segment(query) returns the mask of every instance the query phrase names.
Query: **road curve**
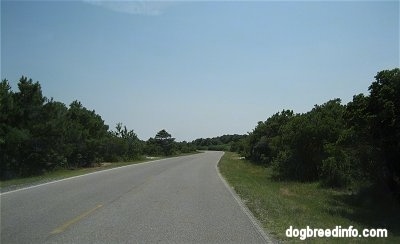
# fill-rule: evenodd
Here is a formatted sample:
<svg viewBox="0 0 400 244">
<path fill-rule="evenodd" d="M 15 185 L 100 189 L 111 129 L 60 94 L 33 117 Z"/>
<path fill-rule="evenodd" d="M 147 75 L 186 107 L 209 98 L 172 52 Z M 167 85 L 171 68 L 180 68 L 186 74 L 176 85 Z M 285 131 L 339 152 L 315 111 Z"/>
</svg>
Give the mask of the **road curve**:
<svg viewBox="0 0 400 244">
<path fill-rule="evenodd" d="M 266 236 L 235 199 L 220 177 L 216 169 L 216 165 L 223 154 L 222 152 L 208 152 L 199 154 L 161 160 L 117 168 L 25 189 L 5 193 L 1 194 L 1 236 L 0 243 L 152 243 L 157 242 L 180 243 L 263 243 L 267 242 Z"/>
</svg>

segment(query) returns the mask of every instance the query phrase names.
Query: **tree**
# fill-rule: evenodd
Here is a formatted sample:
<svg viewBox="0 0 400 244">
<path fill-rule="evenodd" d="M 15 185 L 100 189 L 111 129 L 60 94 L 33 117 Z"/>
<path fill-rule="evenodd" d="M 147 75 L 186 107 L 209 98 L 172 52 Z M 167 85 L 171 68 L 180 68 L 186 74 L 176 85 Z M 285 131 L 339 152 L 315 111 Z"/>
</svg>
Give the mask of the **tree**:
<svg viewBox="0 0 400 244">
<path fill-rule="evenodd" d="M 373 146 L 369 123 L 369 116 L 366 110 L 368 105 L 369 97 L 360 94 L 354 96 L 352 101 L 347 104 L 343 116 L 345 126 L 334 145 L 329 145 L 328 151 L 330 156 L 334 157 L 334 159 L 330 159 L 328 163 L 324 164 L 323 174 L 322 176 L 328 185 L 339 186 L 343 186 L 352 181 L 377 181 L 377 172 L 379 171 L 377 153 L 377 149 Z M 332 162 L 336 162 L 336 165 L 332 165 Z"/>
<path fill-rule="evenodd" d="M 164 129 L 163 129 L 156 134 L 155 138 L 154 138 L 157 145 L 160 146 L 161 149 L 164 155 L 172 155 L 174 152 L 175 143 L 174 145 L 175 138 L 172 138 L 171 134 L 170 134 Z"/>
<path fill-rule="evenodd" d="M 3 80 L 0 84 L 0 179 L 5 179 L 40 174 L 58 167 L 86 167 L 105 159 L 119 159 L 128 160 L 137 158 L 142 152 L 142 143 L 137 137 L 133 130 L 129 130 L 119 122 L 116 133 L 110 132 L 101 117 L 92 110 L 88 110 L 78 101 L 72 102 L 68 108 L 62 103 L 44 97 L 39 82 L 35 82 L 23 76 L 18 82 L 18 92 L 13 92 L 7 80 Z"/>
<path fill-rule="evenodd" d="M 128 160 L 137 159 L 142 153 L 142 142 L 138 138 L 136 134 L 133 130 L 128 131 L 127 127 L 121 123 L 117 123 L 116 127 L 116 131 L 112 133 L 113 152 L 111 152 L 114 156 L 111 157 L 118 157 L 123 159 L 121 160 Z"/>
<path fill-rule="evenodd" d="M 194 144 L 193 143 L 189 143 L 185 141 L 181 142 L 177 142 L 176 144 L 176 148 L 178 151 L 178 153 L 187 153 L 191 152 L 196 151 L 196 148 Z"/>
<path fill-rule="evenodd" d="M 39 173 L 46 165 L 43 159 L 45 145 L 39 133 L 43 123 L 43 105 L 46 99 L 42 94 L 40 84 L 29 79 L 23 76 L 19 81 L 18 85 L 19 91 L 15 93 L 11 92 L 11 88 L 6 80 L 3 80 L 1 84 L 1 121 L 0 130 L 1 134 L 0 139 L 2 153 L 1 165 L 2 171 L 2 178 L 7 178 L 17 176 L 24 176 Z"/>
<path fill-rule="evenodd" d="M 42 112 L 42 120 L 41 124 L 37 126 L 37 130 L 38 136 L 42 144 L 42 155 L 41 160 L 46 163 L 45 169 L 48 170 L 52 169 L 56 167 L 63 167 L 67 164 L 67 159 L 65 156 L 65 140 L 66 136 L 69 132 L 65 130 L 66 120 L 68 110 L 64 103 L 54 101 L 52 99 L 43 105 Z"/>
<path fill-rule="evenodd" d="M 71 103 L 66 116 L 67 120 L 66 123 L 66 141 L 68 165 L 71 167 L 78 167 L 89 166 L 96 162 L 100 161 L 102 158 L 102 139 L 107 136 L 108 126 L 104 124 L 104 122 L 100 116 L 96 114 L 94 110 L 92 111 L 87 110 L 79 101 L 75 101 Z"/>
<path fill-rule="evenodd" d="M 294 117 L 293 111 L 289 110 L 283 110 L 282 112 L 274 114 L 264 122 L 260 121 L 252 133 L 250 133 L 247 139 L 248 146 L 244 148 L 244 156 L 245 156 L 255 162 L 263 164 L 268 164 L 272 162 L 274 158 L 278 155 L 278 151 L 283 147 L 280 145 L 282 137 L 282 128 Z"/>
<path fill-rule="evenodd" d="M 400 115 L 400 69 L 397 68 L 392 70 L 386 70 L 379 72 L 375 77 L 376 81 L 373 82 L 369 88 L 370 96 L 368 101 L 367 112 L 369 116 L 370 127 L 373 140 L 373 145 L 381 151 L 380 156 L 382 160 L 381 175 L 383 179 L 400 200 Z"/>
<path fill-rule="evenodd" d="M 145 145 L 145 149 L 144 150 L 147 155 L 152 155 L 156 156 L 159 155 L 163 155 L 163 152 L 161 147 L 154 138 L 150 138 L 146 141 Z"/>
<path fill-rule="evenodd" d="M 343 115 L 344 111 L 344 106 L 340 104 L 340 99 L 335 99 L 327 102 L 322 105 L 316 105 L 310 112 L 296 116 L 286 124 L 282 130 L 282 145 L 286 152 L 279 155 L 284 156 L 275 161 L 279 174 L 287 178 L 303 181 L 314 181 L 319 179 L 322 171 L 322 163 L 329 155 L 327 149 L 327 145 L 335 143 L 344 127 Z"/>
<path fill-rule="evenodd" d="M 13 116 L 12 115 L 14 107 L 14 103 L 13 94 L 11 90 L 11 86 L 9 85 L 8 81 L 4 79 L 0 84 L 0 179 L 8 178 L 7 175 L 11 173 L 10 170 L 11 151 L 14 145 L 9 145 L 9 141 L 8 137 L 12 129 L 11 125 L 12 125 Z"/>
</svg>

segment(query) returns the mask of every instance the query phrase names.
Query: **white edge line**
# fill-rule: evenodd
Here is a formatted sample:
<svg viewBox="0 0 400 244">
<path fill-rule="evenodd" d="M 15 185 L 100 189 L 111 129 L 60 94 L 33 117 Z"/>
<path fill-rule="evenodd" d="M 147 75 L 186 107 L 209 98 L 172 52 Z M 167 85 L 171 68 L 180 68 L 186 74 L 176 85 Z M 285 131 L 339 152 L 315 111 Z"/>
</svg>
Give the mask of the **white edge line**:
<svg viewBox="0 0 400 244">
<path fill-rule="evenodd" d="M 127 167 L 131 167 L 145 164 L 157 162 L 167 160 L 173 158 L 177 158 L 175 157 L 170 157 L 172 158 L 168 158 L 153 160 L 145 162 L 127 165 L 113 168 L 109 169 L 102 170 L 90 173 L 80 175 L 52 181 L 40 184 L 27 187 L 21 188 L 14 190 L 4 192 L 0 193 L 0 196 L 21 191 L 27 190 L 51 184 L 60 182 L 74 179 L 90 175 L 104 172 L 108 171 L 115 170 Z M 185 155 L 183 156 L 180 157 L 189 156 L 191 155 L 189 155 Z"/>
<path fill-rule="evenodd" d="M 265 241 L 267 243 L 277 243 L 273 238 L 269 237 L 262 227 L 260 223 L 255 217 L 252 213 L 242 201 L 241 199 L 227 182 L 223 176 L 221 174 L 218 166 L 220 159 L 215 166 L 217 172 L 219 177 L 238 204 L 242 210 L 247 216 L 248 217 L 255 228 L 259 233 Z M 225 153 L 225 151 L 222 155 L 222 157 Z"/>
</svg>

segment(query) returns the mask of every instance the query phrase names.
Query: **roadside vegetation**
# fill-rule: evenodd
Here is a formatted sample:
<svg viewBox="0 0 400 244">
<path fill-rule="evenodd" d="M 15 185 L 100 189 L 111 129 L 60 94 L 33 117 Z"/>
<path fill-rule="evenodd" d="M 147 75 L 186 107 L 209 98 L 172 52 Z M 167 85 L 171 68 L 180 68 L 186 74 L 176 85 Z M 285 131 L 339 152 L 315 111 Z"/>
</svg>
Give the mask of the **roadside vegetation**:
<svg viewBox="0 0 400 244">
<path fill-rule="evenodd" d="M 232 135 L 226 135 L 210 138 L 199 138 L 193 141 L 192 142 L 193 146 L 194 144 L 198 150 L 223 151 L 226 151 L 235 150 L 232 146 L 232 145 L 236 145 L 241 139 L 245 137 L 245 135 L 242 135 L 234 134 Z"/>
<path fill-rule="evenodd" d="M 122 164 L 142 161 L 146 156 L 159 157 L 173 156 L 194 153 L 198 150 L 229 150 L 232 145 L 244 136 L 238 135 L 226 135 L 214 138 L 198 139 L 192 142 L 176 142 L 172 135 L 164 129 L 157 132 L 155 136 L 145 141 L 139 139 L 134 131 L 129 129 L 121 123 L 117 123 L 113 131 L 94 110 L 89 110 L 78 101 L 73 101 L 69 106 L 44 96 L 39 82 L 34 82 L 26 77 L 22 77 L 18 83 L 18 91 L 14 92 L 6 78 L 0 84 L 0 186 L 12 185 L 18 183 L 46 180 L 50 178 L 57 179 L 102 169 L 107 165 L 107 167 L 115 167 Z"/>
<path fill-rule="evenodd" d="M 121 123 L 116 124 L 115 130 L 110 130 L 99 115 L 93 110 L 86 109 L 79 101 L 73 101 L 68 107 L 64 104 L 43 96 L 39 82 L 34 82 L 26 77 L 22 77 L 19 81 L 17 92 L 12 91 L 7 79 L 0 83 L 0 181 L 43 175 L 56 170 L 77 170 L 83 168 L 92 168 L 104 162 L 128 162 L 140 160 L 146 155 L 157 156 L 172 156 L 196 151 L 196 147 L 192 143 L 184 142 L 178 142 L 164 129 L 156 133 L 155 137 L 144 141 L 140 140 L 134 132 Z"/>
<path fill-rule="evenodd" d="M 375 81 L 369 86 L 369 95 L 358 94 L 354 96 L 352 101 L 345 105 L 341 104 L 341 99 L 333 99 L 321 105 L 317 105 L 308 113 L 296 114 L 290 110 L 284 110 L 273 115 L 263 122 L 259 122 L 255 129 L 239 142 L 235 143 L 235 148 L 240 154 L 256 164 L 271 167 L 274 180 L 289 180 L 301 182 L 318 182 L 327 187 L 346 188 L 356 192 L 359 186 L 372 185 L 391 195 L 400 202 L 400 69 L 380 71 L 375 77 Z"/>
<path fill-rule="evenodd" d="M 352 226 L 360 231 L 365 228 L 388 228 L 388 238 L 312 238 L 306 239 L 306 243 L 369 243 L 400 243 L 400 208 L 398 203 L 389 195 L 377 189 L 372 189 L 367 186 L 357 193 L 347 189 L 328 188 L 317 182 L 280 181 L 276 180 L 272 166 L 256 164 L 244 159 L 238 153 L 226 152 L 219 163 L 220 171 L 255 216 L 261 223 L 267 232 L 280 241 L 301 242 L 299 238 L 289 238 L 285 236 L 286 229 L 290 227 L 301 229 L 307 227 L 314 228 L 333 229 L 337 226 L 344 228 Z"/>
<path fill-rule="evenodd" d="M 316 105 L 310 112 L 297 114 L 290 110 L 284 110 L 273 115 L 264 122 L 260 121 L 252 132 L 232 144 L 231 149 L 239 154 L 226 153 L 220 164 L 221 171 L 268 230 L 283 240 L 285 231 L 291 224 L 297 228 L 304 228 L 308 225 L 315 228 L 331 228 L 337 225 L 346 227 L 350 225 L 361 228 L 388 228 L 390 235 L 389 241 L 399 243 L 400 227 L 400 145 L 400 68 L 378 72 L 369 88 L 369 95 L 360 94 L 354 96 L 352 101 L 343 105 L 340 99 L 333 99 L 321 105 Z M 247 160 L 237 160 L 243 157 Z M 379 239 L 380 242 L 387 239 Z"/>
</svg>

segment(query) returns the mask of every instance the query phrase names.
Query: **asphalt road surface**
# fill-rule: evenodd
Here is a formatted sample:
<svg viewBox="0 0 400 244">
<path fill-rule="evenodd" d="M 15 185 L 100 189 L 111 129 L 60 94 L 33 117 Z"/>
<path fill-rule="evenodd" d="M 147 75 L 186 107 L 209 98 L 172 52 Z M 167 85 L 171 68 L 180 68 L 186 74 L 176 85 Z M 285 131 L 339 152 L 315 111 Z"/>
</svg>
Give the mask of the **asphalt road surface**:
<svg viewBox="0 0 400 244">
<path fill-rule="evenodd" d="M 237 200 L 221 178 L 215 166 L 223 154 L 222 152 L 207 152 L 198 154 L 161 160 L 117 168 L 9 192 L 1 193 L 1 243 L 152 243 L 156 242 L 179 243 L 264 243 L 270 240 Z"/>
</svg>

